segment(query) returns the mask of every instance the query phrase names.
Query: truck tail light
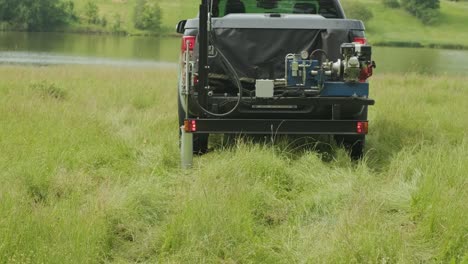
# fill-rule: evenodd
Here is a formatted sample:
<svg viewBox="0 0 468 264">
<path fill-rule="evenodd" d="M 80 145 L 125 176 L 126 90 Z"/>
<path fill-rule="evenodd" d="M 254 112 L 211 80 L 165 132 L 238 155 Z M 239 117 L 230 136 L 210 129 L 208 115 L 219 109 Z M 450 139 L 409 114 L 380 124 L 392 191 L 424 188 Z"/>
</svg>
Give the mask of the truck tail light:
<svg viewBox="0 0 468 264">
<path fill-rule="evenodd" d="M 196 132 L 197 130 L 196 120 L 185 120 L 184 123 L 184 131 L 190 133 Z"/>
<path fill-rule="evenodd" d="M 187 85 L 189 86 L 194 85 L 195 81 L 191 76 L 192 72 L 191 67 L 192 60 L 194 59 L 193 52 L 196 42 L 196 36 L 183 36 L 182 38 L 181 49 L 181 60 L 180 58 L 181 68 L 180 75 L 181 77 L 179 81 L 183 87 L 184 90 L 187 90 L 191 87 L 186 87 Z M 187 70 L 189 71 L 187 74 Z"/>
<path fill-rule="evenodd" d="M 358 122 L 357 123 L 357 133 L 360 134 L 368 134 L 368 122 L 366 121 L 360 121 Z"/>
<path fill-rule="evenodd" d="M 368 44 L 367 43 L 367 39 L 364 37 L 354 37 L 353 42 L 358 43 L 364 45 Z"/>
<path fill-rule="evenodd" d="M 196 40 L 196 36 L 183 36 L 182 40 L 181 51 L 183 52 L 187 51 L 187 47 L 189 51 L 193 51 L 195 46 Z"/>
</svg>

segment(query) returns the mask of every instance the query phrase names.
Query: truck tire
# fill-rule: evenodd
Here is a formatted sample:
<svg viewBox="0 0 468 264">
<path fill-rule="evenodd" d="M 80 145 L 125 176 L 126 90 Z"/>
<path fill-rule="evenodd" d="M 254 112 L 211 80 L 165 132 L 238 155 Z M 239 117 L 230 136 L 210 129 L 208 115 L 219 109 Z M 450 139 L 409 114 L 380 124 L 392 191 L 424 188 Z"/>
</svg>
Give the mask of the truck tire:
<svg viewBox="0 0 468 264">
<path fill-rule="evenodd" d="M 208 144 L 209 134 L 194 134 L 193 137 L 193 153 L 197 155 L 199 155 L 204 154 L 208 152 Z M 181 135 L 180 127 L 184 125 L 185 113 L 180 100 L 180 98 L 178 95 L 178 107 L 179 133 L 179 139 Z"/>
<path fill-rule="evenodd" d="M 339 146 L 343 146 L 349 153 L 351 158 L 354 160 L 358 160 L 363 158 L 364 154 L 364 149 L 365 145 L 366 137 L 365 135 L 335 135 L 334 137 L 336 142 Z M 343 120 L 367 120 L 368 116 L 368 108 L 369 107 L 365 106 L 361 113 L 352 116 L 344 117 Z"/>
<path fill-rule="evenodd" d="M 356 160 L 362 159 L 362 158 L 364 154 L 365 141 L 365 137 L 364 135 L 361 135 L 357 136 L 335 136 L 335 140 L 338 145 L 343 147 L 349 152 L 351 159 Z"/>
</svg>

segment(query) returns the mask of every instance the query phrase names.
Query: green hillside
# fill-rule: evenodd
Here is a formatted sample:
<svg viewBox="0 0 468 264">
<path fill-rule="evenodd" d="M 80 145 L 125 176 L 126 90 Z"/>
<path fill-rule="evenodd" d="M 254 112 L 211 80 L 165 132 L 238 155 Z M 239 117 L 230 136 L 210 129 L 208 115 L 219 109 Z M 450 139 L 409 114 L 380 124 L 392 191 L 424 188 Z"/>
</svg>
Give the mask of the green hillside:
<svg viewBox="0 0 468 264">
<path fill-rule="evenodd" d="M 403 9 L 393 9 L 384 7 L 381 1 L 371 0 L 360 0 L 364 3 L 373 11 L 374 18 L 370 20 L 367 24 L 368 35 L 373 43 L 408 42 L 419 43 L 426 46 L 432 44 L 438 45 L 451 44 L 460 45 L 468 47 L 468 36 L 467 32 L 468 20 L 468 1 L 450 2 L 452 1 L 441 1 L 441 14 L 439 23 L 432 26 L 425 26 L 416 18 L 412 16 Z"/>
<path fill-rule="evenodd" d="M 165 33 L 172 33 L 175 26 L 182 19 L 196 16 L 198 7 L 198 1 L 167 0 L 157 0 L 162 10 L 162 26 Z M 136 0 L 93 0 L 98 4 L 100 17 L 104 16 L 110 20 L 117 14 L 119 14 L 123 20 L 124 28 L 128 33 L 140 33 L 135 28 L 133 24 L 133 14 Z M 79 16 L 82 16 L 86 4 L 89 0 L 74 0 L 75 2 L 77 12 Z M 75 27 L 82 28 L 88 26 L 80 24 Z"/>
<path fill-rule="evenodd" d="M 445 0 L 441 1 L 441 12 L 440 21 L 437 25 L 429 26 L 425 26 L 417 19 L 401 8 L 397 9 L 385 8 L 381 1 L 373 0 L 359 0 L 364 3 L 372 10 L 374 17 L 367 23 L 368 35 L 374 44 L 398 44 L 394 42 L 403 42 L 418 43 L 424 45 L 434 44 L 439 45 L 443 44 L 458 45 L 468 47 L 468 34 L 463 34 L 466 30 L 466 25 L 468 25 L 468 1 L 451 2 Z M 166 0 L 159 0 L 158 2 L 163 11 L 162 25 L 165 33 L 172 33 L 177 22 L 182 19 L 193 17 L 197 14 L 198 1 Z M 100 16 L 104 16 L 110 19 L 116 14 L 120 14 L 124 23 L 124 29 L 130 33 L 138 33 L 139 31 L 135 29 L 132 22 L 133 10 L 136 0 L 96 0 L 100 10 Z M 88 2 L 85 0 L 75 0 L 77 12 L 80 15 L 84 13 L 84 5 Z M 343 0 L 345 6 L 352 0 Z M 88 27 L 85 25 L 76 25 L 79 28 Z"/>
</svg>

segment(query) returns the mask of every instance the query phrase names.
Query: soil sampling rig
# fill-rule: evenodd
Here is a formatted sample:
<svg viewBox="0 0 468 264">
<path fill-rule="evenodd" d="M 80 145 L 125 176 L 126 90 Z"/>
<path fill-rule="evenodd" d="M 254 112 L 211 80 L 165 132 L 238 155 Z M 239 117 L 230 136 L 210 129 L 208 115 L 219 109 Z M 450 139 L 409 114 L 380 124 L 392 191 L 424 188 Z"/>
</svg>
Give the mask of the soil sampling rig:
<svg viewBox="0 0 468 264">
<path fill-rule="evenodd" d="M 176 32 L 183 34 L 182 40 L 178 90 L 179 122 L 181 134 L 182 167 L 191 167 L 193 153 L 205 153 L 208 149 L 208 138 L 210 134 L 301 135 L 332 135 L 337 142 L 348 149 L 352 158 L 361 158 L 369 125 L 367 118 L 368 107 L 376 102 L 369 98 L 368 78 L 372 76 L 375 64 L 372 60 L 372 48 L 366 42 L 363 22 L 345 18 L 344 12 L 338 0 L 201 0 L 198 18 L 180 21 Z"/>
</svg>

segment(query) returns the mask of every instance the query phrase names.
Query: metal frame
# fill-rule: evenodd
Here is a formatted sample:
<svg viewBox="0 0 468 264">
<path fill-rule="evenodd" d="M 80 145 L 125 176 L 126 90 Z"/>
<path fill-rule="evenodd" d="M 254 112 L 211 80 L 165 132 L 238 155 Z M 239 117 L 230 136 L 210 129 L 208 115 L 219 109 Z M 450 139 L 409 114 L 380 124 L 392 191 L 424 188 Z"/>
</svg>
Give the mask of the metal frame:
<svg viewBox="0 0 468 264">
<path fill-rule="evenodd" d="M 298 118 L 307 119 L 308 114 L 313 114 L 317 107 L 326 106 L 363 106 L 375 105 L 375 100 L 363 97 L 318 97 L 293 97 L 271 98 L 254 98 L 244 97 L 243 102 L 234 114 L 238 117 L 242 118 L 246 117 L 250 119 L 254 118 L 266 117 L 275 118 L 274 115 L 281 114 L 288 114 Z M 208 99 L 208 103 L 214 107 L 214 111 L 225 107 L 230 108 L 237 98 L 233 97 L 214 96 L 209 98 Z M 197 109 L 191 108 L 195 113 Z M 270 107 L 260 107 L 262 106 L 272 106 Z M 193 115 L 202 117 L 197 114 Z"/>
<path fill-rule="evenodd" d="M 244 97 L 243 102 L 247 104 L 262 104 L 260 103 L 279 105 L 292 105 L 290 104 L 299 105 L 333 105 L 337 104 L 344 105 L 375 105 L 375 100 L 369 98 L 361 97 L 325 97 L 317 96 L 315 97 L 292 97 L 270 98 L 256 98 Z M 209 103 L 214 104 L 218 104 L 222 102 L 231 101 L 237 100 L 237 97 L 227 96 L 213 96 L 209 98 Z"/>
</svg>

